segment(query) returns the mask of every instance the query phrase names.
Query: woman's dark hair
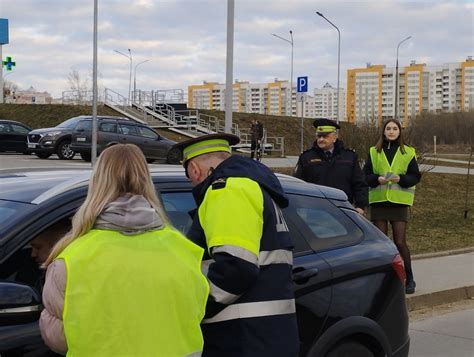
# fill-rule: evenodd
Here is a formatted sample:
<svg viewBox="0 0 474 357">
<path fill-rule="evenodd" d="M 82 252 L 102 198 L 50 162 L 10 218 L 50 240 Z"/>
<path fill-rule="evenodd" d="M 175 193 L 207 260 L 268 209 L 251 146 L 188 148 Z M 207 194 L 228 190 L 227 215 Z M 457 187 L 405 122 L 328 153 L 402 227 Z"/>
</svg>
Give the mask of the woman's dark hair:
<svg viewBox="0 0 474 357">
<path fill-rule="evenodd" d="M 383 143 L 385 139 L 384 132 L 387 125 L 392 122 L 396 124 L 399 129 L 399 136 L 397 140 L 399 144 L 400 150 L 402 154 L 405 154 L 404 144 L 405 145 L 404 139 L 402 133 L 402 129 L 401 125 L 399 121 L 395 119 L 389 119 L 383 124 L 380 137 L 375 147 L 377 151 L 377 152 L 381 152 L 383 148 Z"/>
</svg>

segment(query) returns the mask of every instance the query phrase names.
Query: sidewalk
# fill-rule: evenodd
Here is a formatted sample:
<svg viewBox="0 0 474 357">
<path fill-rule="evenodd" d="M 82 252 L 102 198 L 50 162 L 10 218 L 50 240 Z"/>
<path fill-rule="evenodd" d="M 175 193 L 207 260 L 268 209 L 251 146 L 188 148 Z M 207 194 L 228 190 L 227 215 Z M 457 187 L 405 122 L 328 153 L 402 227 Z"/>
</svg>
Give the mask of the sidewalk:
<svg viewBox="0 0 474 357">
<path fill-rule="evenodd" d="M 474 250 L 469 252 L 460 254 L 419 259 L 415 256 L 412 262 L 414 277 L 417 284 L 415 295 L 407 295 L 407 303 L 409 311 L 411 311 L 466 299 L 474 298 Z"/>
</svg>

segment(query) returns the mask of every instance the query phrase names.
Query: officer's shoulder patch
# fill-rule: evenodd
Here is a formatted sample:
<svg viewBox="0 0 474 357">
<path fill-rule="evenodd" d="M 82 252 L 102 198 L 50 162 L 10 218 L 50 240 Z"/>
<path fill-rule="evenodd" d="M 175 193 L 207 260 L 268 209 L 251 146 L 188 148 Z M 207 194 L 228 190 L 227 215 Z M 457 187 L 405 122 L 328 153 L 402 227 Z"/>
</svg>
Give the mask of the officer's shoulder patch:
<svg viewBox="0 0 474 357">
<path fill-rule="evenodd" d="M 225 188 L 226 184 L 226 182 L 227 178 L 220 178 L 213 181 L 211 185 L 213 190 L 215 190 Z"/>
</svg>

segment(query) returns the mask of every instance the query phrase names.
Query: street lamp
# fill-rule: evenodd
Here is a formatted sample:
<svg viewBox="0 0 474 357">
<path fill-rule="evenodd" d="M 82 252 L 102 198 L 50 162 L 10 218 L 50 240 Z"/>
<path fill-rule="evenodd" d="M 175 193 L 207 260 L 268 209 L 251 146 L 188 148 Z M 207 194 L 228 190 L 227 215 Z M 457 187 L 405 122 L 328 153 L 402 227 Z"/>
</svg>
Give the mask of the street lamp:
<svg viewBox="0 0 474 357">
<path fill-rule="evenodd" d="M 323 18 L 329 23 L 337 30 L 338 34 L 338 59 L 337 88 L 337 123 L 339 123 L 340 110 L 339 93 L 339 88 L 340 68 L 340 32 L 339 28 L 335 25 L 329 20 L 320 12 L 316 12 L 317 15 Z"/>
<path fill-rule="evenodd" d="M 398 76 L 399 78 L 398 71 L 398 58 L 399 48 L 402 43 L 410 39 L 413 36 L 408 36 L 408 37 L 399 42 L 397 46 L 396 61 L 396 69 L 395 88 L 395 113 L 394 118 L 398 120 L 398 103 L 399 99 L 398 86 Z M 404 99 L 407 100 L 407 99 L 408 98 Z"/>
<path fill-rule="evenodd" d="M 135 102 L 136 90 L 136 75 L 137 67 L 142 64 L 150 61 L 150 59 L 149 59 L 142 61 L 135 65 L 134 72 L 134 78 L 133 95 L 133 99 Z"/>
<path fill-rule="evenodd" d="M 132 54 L 130 49 L 128 49 L 129 54 L 128 55 L 121 52 L 117 50 L 113 50 L 117 53 L 129 58 L 130 63 L 129 76 L 129 82 L 128 99 L 129 103 L 131 103 L 131 87 L 132 69 L 132 62 L 133 64 Z"/>
<path fill-rule="evenodd" d="M 290 107 L 291 105 L 290 111 L 290 115 L 291 117 L 293 113 L 292 108 L 293 110 L 293 97 L 292 93 L 293 87 L 293 52 L 294 46 L 293 37 L 293 33 L 291 29 L 289 32 L 290 36 L 290 40 L 289 40 L 278 35 L 272 33 L 271 35 L 291 44 L 291 68 L 290 83 L 291 81 L 290 88 Z"/>
</svg>

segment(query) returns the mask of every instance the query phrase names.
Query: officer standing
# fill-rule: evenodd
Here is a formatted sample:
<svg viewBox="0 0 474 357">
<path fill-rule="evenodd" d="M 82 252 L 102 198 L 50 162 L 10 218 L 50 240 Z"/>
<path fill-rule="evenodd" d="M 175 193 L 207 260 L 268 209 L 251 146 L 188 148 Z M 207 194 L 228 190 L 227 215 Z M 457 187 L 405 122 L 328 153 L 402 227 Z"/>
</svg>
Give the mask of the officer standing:
<svg viewBox="0 0 474 357">
<path fill-rule="evenodd" d="M 300 156 L 296 167 L 294 176 L 308 182 L 340 189 L 345 192 L 350 202 L 353 203 L 357 211 L 362 214 L 368 205 L 368 186 L 358 162 L 357 154 L 351 149 L 344 148 L 343 144 L 338 138 L 337 130 L 341 127 L 334 121 L 327 119 L 316 119 L 313 124 L 315 126 L 317 139 L 314 143 L 313 147 L 303 152 Z"/>
<path fill-rule="evenodd" d="M 209 134 L 174 145 L 183 151 L 183 165 L 194 186 L 193 193 L 198 208 L 194 212 L 193 223 L 187 237 L 205 249 L 202 267 L 209 282 L 210 288 L 205 317 L 201 325 L 204 338 L 203 356 L 229 357 L 262 356 L 296 356 L 298 352 L 298 338 L 292 277 L 292 243 L 281 209 L 289 204 L 277 177 L 265 166 L 251 159 L 237 155 L 232 156 L 230 146 L 239 143 L 239 137 L 229 134 Z"/>
</svg>

